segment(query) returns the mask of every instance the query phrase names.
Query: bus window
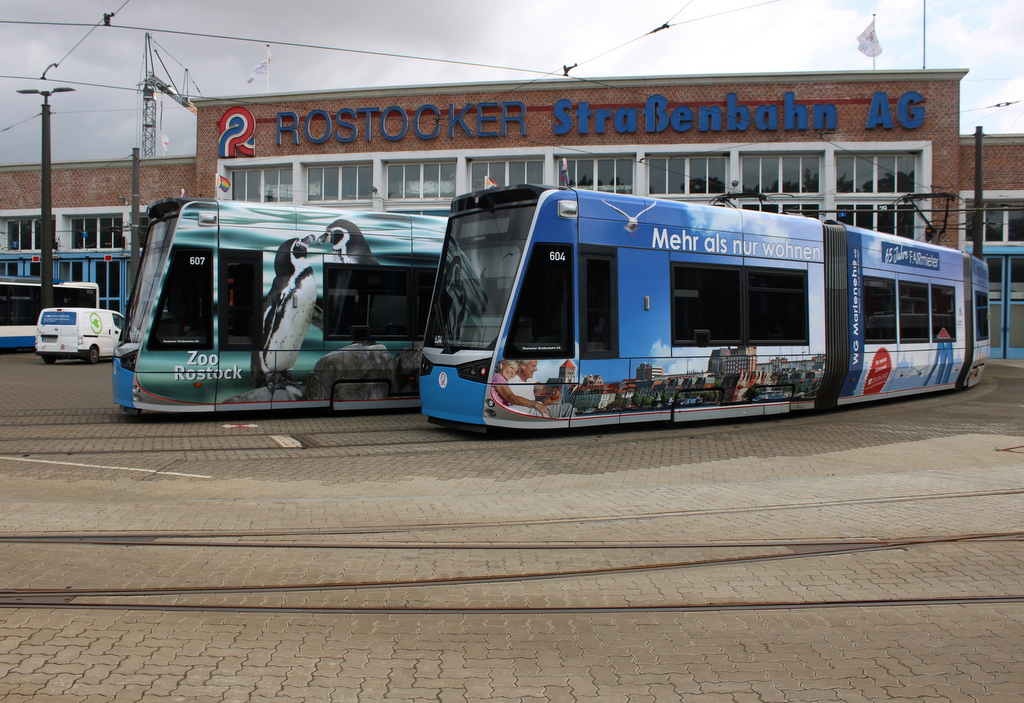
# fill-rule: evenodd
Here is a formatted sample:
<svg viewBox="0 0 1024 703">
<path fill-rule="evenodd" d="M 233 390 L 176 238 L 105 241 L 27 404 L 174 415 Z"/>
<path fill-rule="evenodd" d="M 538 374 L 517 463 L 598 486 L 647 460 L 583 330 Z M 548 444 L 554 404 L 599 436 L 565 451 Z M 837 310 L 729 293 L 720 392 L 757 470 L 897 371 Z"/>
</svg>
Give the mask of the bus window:
<svg viewBox="0 0 1024 703">
<path fill-rule="evenodd" d="M 864 277 L 863 298 L 865 321 L 865 337 L 867 341 L 879 343 L 896 343 L 896 309 L 895 280 Z"/>
<path fill-rule="evenodd" d="M 923 283 L 905 282 L 900 281 L 899 286 L 899 330 L 901 343 L 914 342 L 926 342 L 929 338 L 929 326 L 928 285 Z"/>
<path fill-rule="evenodd" d="M 353 335 L 353 326 L 368 326 L 371 339 L 402 337 L 410 336 L 408 286 L 408 270 L 379 267 L 360 269 L 329 266 L 325 268 L 327 281 L 325 293 L 324 332 L 327 337 L 348 337 Z"/>
<path fill-rule="evenodd" d="M 212 348 L 212 311 L 213 271 L 212 254 L 211 250 L 191 249 L 180 249 L 175 251 L 164 285 L 150 337 L 149 348 L 174 348 L 207 349 Z"/>
<path fill-rule="evenodd" d="M 673 273 L 673 345 L 695 345 L 698 330 L 709 332 L 708 342 L 715 344 L 739 343 L 741 339 L 741 307 L 740 274 L 738 269 L 720 268 L 698 268 L 687 266 L 676 266 Z"/>
<path fill-rule="evenodd" d="M 934 341 L 956 340 L 955 289 L 951 287 L 932 284 L 931 289 L 931 326 Z M 939 337 L 943 330 L 947 333 Z"/>
<path fill-rule="evenodd" d="M 989 339 L 989 316 L 988 295 L 978 291 L 975 295 L 976 322 L 975 327 L 977 340 L 982 341 Z"/>
<path fill-rule="evenodd" d="M 808 344 L 806 278 L 803 272 L 761 271 L 747 273 L 747 289 L 748 341 L 752 344 Z"/>
<path fill-rule="evenodd" d="M 614 259 L 604 256 L 596 257 L 583 256 L 581 289 L 583 294 L 584 317 L 581 321 L 581 356 L 589 358 L 613 358 L 618 356 L 617 347 L 617 319 L 615 306 L 616 294 L 616 284 Z"/>
<path fill-rule="evenodd" d="M 523 281 L 511 330 L 506 356 L 520 355 L 535 358 L 550 358 L 572 355 L 574 330 L 572 320 L 572 247 L 567 245 L 538 244 L 533 249 Z"/>
<path fill-rule="evenodd" d="M 221 345 L 223 349 L 248 350 L 259 348 L 262 341 L 262 306 L 261 302 L 262 290 L 262 260 L 258 254 L 230 253 L 225 252 L 221 257 L 222 273 L 221 278 L 222 282 L 219 306 L 221 310 Z"/>
</svg>

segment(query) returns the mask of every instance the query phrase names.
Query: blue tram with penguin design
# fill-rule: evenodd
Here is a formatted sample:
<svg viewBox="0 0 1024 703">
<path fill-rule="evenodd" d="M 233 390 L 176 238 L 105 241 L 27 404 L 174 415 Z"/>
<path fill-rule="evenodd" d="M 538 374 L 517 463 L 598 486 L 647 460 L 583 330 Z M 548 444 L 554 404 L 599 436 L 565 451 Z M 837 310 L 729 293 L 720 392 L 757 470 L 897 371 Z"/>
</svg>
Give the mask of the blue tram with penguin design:
<svg viewBox="0 0 1024 703">
<path fill-rule="evenodd" d="M 336 409 L 417 407 L 421 340 L 443 236 L 446 218 L 227 201 L 169 198 L 149 206 L 150 225 L 113 367 L 113 400 L 128 411 L 200 411 L 330 407 Z"/>
</svg>

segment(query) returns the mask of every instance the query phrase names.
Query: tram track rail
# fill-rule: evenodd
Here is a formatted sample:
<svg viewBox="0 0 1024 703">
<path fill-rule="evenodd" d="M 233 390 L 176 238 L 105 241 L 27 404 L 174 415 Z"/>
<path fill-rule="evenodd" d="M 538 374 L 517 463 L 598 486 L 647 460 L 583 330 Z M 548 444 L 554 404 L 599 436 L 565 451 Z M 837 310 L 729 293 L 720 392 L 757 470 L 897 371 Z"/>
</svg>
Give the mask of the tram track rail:
<svg viewBox="0 0 1024 703">
<path fill-rule="evenodd" d="M 56 608 L 218 612 L 423 613 L 457 612 L 462 613 L 504 612 L 517 613 L 570 612 L 687 612 L 726 610 L 917 606 L 989 603 L 1024 603 L 1024 593 L 946 595 L 933 597 L 768 601 L 764 599 L 724 599 L 720 602 L 641 604 L 624 606 L 590 605 L 532 607 L 518 606 L 329 606 L 318 603 L 304 606 L 194 603 L 147 603 L 143 601 L 109 602 L 83 599 L 117 599 L 244 595 L 259 597 L 269 594 L 328 594 L 341 591 L 356 593 L 383 589 L 392 590 L 530 583 L 544 580 L 627 576 L 638 574 L 724 566 L 751 565 L 920 547 L 984 541 L 1022 541 L 1024 532 L 1013 532 L 887 540 L 780 540 L 743 542 L 677 543 L 642 542 L 486 543 L 372 543 L 337 545 L 272 545 L 276 548 L 315 548 L 406 550 L 420 551 L 512 549 L 522 551 L 561 549 L 594 550 L 787 549 L 785 553 L 777 552 L 580 569 L 571 569 L 413 579 L 333 581 L 327 582 L 126 588 L 0 589 L 0 609 L 49 607 Z M 253 542 L 244 544 L 167 542 L 162 545 L 197 548 L 254 547 Z M 103 543 L 120 546 L 140 544 L 117 540 Z"/>
</svg>

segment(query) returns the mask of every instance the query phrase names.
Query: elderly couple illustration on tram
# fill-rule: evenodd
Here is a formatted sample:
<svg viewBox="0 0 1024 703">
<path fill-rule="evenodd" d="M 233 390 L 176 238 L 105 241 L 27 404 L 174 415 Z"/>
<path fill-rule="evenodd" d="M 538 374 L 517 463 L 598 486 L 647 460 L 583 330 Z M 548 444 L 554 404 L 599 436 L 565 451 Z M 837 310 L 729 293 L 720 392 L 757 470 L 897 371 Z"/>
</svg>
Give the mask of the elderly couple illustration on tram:
<svg viewBox="0 0 1024 703">
<path fill-rule="evenodd" d="M 559 403 L 560 391 L 540 383 L 533 376 L 537 369 L 538 364 L 537 360 L 518 360 L 500 359 L 491 380 L 491 397 L 497 403 L 505 407 L 530 415 L 552 418 L 564 418 L 571 417 L 573 409 L 571 403 Z"/>
</svg>

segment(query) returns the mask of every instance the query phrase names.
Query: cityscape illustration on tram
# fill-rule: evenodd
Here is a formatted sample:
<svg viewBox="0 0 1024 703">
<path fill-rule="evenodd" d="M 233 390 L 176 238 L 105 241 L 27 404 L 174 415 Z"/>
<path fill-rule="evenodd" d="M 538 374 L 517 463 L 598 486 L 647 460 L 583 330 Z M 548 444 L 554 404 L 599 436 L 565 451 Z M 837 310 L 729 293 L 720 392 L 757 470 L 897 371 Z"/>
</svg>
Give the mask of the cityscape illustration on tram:
<svg viewBox="0 0 1024 703">
<path fill-rule="evenodd" d="M 420 383 L 422 411 L 433 423 L 477 431 L 488 427 L 557 428 L 654 421 L 681 421 L 778 414 L 974 385 L 988 358 L 988 272 L 984 264 L 955 249 L 805 217 L 600 192 L 523 185 L 494 188 L 461 196 L 453 202 L 425 336 Z"/>
<path fill-rule="evenodd" d="M 422 338 L 446 222 L 445 218 L 226 201 L 173 198 L 152 203 L 148 212 L 151 223 L 112 368 L 113 399 L 127 411 L 207 411 L 324 407 L 352 409 L 418 406 L 419 343 Z"/>
</svg>

